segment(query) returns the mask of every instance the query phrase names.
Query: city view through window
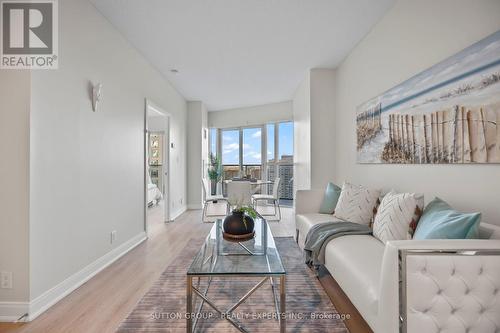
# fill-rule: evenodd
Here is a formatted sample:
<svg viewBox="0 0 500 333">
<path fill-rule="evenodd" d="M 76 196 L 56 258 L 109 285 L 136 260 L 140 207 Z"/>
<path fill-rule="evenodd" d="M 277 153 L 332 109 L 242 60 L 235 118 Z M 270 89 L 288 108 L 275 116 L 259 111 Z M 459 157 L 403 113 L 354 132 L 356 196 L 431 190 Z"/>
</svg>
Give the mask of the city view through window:
<svg viewBox="0 0 500 333">
<path fill-rule="evenodd" d="M 293 123 L 291 122 L 277 124 L 278 134 L 277 147 L 278 145 L 277 153 L 278 159 L 273 158 L 268 160 L 267 175 L 267 180 L 273 180 L 278 174 L 281 180 L 280 189 L 280 199 L 293 200 Z M 269 150 L 268 152 L 268 159 L 269 157 Z"/>
<path fill-rule="evenodd" d="M 278 174 L 281 180 L 279 191 L 279 196 L 283 203 L 291 202 L 293 198 L 293 122 L 283 122 L 259 126 L 230 129 L 210 129 L 210 152 L 220 157 L 223 165 L 225 180 L 243 177 L 274 181 Z M 272 186 L 269 186 L 268 191 L 272 192 Z M 220 137 L 221 143 L 217 142 Z"/>
</svg>

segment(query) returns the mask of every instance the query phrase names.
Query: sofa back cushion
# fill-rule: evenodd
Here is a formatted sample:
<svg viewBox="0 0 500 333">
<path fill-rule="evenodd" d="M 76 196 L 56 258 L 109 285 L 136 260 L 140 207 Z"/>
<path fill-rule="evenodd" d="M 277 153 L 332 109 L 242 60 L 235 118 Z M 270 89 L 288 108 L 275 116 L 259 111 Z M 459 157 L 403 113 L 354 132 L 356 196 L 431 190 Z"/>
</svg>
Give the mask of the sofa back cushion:
<svg viewBox="0 0 500 333">
<path fill-rule="evenodd" d="M 325 191 L 325 192 L 322 203 L 321 204 L 319 213 L 324 214 L 333 214 L 339 198 L 342 189 L 338 186 L 330 182 L 329 182 Z"/>
<path fill-rule="evenodd" d="M 423 210 L 424 202 L 423 195 L 418 195 L 414 193 L 397 193 L 392 191 L 384 196 L 378 209 L 374 220 L 373 229 L 373 234 L 381 241 L 385 243 L 390 240 L 404 240 L 411 239 Z"/>
<path fill-rule="evenodd" d="M 355 223 L 368 225 L 371 223 L 378 204 L 378 201 L 381 191 L 369 189 L 363 186 L 355 185 L 345 182 L 343 185 L 342 189 L 335 211 L 335 216 L 343 220 Z"/>
<path fill-rule="evenodd" d="M 500 240 L 500 226 L 498 225 L 489 224 L 482 221 L 479 226 L 479 238 L 482 239 L 491 239 Z"/>
<path fill-rule="evenodd" d="M 448 204 L 440 198 L 436 198 L 426 206 L 414 235 L 414 239 L 420 240 L 427 239 L 462 239 L 479 238 L 479 225 L 481 217 L 481 213 L 462 213 L 455 210 Z"/>
</svg>

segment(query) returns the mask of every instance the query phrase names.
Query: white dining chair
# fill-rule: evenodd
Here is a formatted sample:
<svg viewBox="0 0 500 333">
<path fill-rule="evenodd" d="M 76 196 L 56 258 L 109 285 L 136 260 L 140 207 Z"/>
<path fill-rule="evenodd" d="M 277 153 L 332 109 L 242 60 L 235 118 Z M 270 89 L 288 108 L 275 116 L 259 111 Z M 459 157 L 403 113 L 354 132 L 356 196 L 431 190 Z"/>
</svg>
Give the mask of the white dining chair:
<svg viewBox="0 0 500 333">
<path fill-rule="evenodd" d="M 251 205 L 251 196 L 253 192 L 253 188 L 252 184 L 248 181 L 241 181 L 231 181 L 227 183 L 227 197 L 231 205 Z"/>
<path fill-rule="evenodd" d="M 258 202 L 261 201 L 272 202 L 274 207 L 274 215 L 266 214 L 260 214 L 263 216 L 278 216 L 276 221 L 281 221 L 281 211 L 279 201 L 279 194 L 280 178 L 278 177 L 274 180 L 272 193 L 271 195 L 265 194 L 255 194 L 251 196 L 252 205 L 256 211 L 258 207 Z"/>
<path fill-rule="evenodd" d="M 230 207 L 228 200 L 222 195 L 211 195 L 211 191 L 210 190 L 211 188 L 209 183 L 207 179 L 206 178 L 202 178 L 202 185 L 204 193 L 204 197 L 202 217 L 202 221 L 205 222 L 208 217 L 215 217 L 224 216 L 224 215 L 218 214 L 211 215 L 207 215 L 207 209 L 210 203 L 211 204 L 216 204 L 219 202 L 223 202 L 226 206 L 226 210 L 225 215 L 228 215 L 229 215 Z"/>
</svg>

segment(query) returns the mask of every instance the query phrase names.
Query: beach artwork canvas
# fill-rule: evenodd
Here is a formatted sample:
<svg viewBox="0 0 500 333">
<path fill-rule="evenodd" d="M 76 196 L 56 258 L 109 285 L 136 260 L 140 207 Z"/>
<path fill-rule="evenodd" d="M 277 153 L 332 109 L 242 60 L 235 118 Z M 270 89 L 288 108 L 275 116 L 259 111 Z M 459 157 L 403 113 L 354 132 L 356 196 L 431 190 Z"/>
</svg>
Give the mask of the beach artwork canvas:
<svg viewBox="0 0 500 333">
<path fill-rule="evenodd" d="M 453 164 L 474 163 L 500 163 L 500 30 L 484 39 L 378 96 L 357 107 L 357 163 L 403 163 L 422 164 L 445 163 Z"/>
</svg>

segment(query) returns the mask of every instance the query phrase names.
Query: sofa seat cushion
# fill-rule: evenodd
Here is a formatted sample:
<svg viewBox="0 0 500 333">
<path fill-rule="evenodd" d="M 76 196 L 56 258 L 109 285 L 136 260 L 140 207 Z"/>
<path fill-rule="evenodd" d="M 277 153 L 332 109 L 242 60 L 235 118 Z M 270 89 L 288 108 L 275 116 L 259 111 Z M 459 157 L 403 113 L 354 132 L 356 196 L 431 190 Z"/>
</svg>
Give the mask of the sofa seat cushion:
<svg viewBox="0 0 500 333">
<path fill-rule="evenodd" d="M 312 213 L 308 213 L 306 214 L 296 214 L 296 228 L 298 231 L 298 237 L 299 235 L 298 243 L 301 249 L 303 249 L 305 240 L 307 234 L 311 228 L 313 226 L 320 223 L 330 222 L 334 222 L 343 221 L 330 214 Z"/>
<path fill-rule="evenodd" d="M 331 240 L 327 245 L 325 251 L 325 266 L 356 308 L 371 327 L 375 327 L 378 309 L 380 276 L 385 245 L 374 237 L 369 235 L 353 235 L 351 236 L 344 236 Z"/>
</svg>

